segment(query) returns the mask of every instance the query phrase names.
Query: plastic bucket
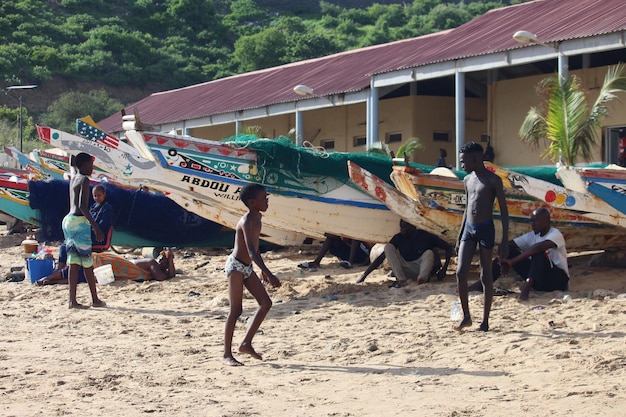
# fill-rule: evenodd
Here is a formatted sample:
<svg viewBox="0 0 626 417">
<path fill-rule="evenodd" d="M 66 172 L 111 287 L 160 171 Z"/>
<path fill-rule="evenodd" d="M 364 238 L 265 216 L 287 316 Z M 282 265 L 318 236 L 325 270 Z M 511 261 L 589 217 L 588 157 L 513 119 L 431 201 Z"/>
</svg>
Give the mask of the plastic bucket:
<svg viewBox="0 0 626 417">
<path fill-rule="evenodd" d="M 34 283 L 38 280 L 49 275 L 53 272 L 54 268 L 54 261 L 51 257 L 47 259 L 27 259 L 26 270 L 26 278 L 30 280 L 31 283 Z"/>
<path fill-rule="evenodd" d="M 109 263 L 108 265 L 103 265 L 94 269 L 94 274 L 96 278 L 98 283 L 102 285 L 106 285 L 111 283 L 115 280 L 112 267 Z"/>
</svg>

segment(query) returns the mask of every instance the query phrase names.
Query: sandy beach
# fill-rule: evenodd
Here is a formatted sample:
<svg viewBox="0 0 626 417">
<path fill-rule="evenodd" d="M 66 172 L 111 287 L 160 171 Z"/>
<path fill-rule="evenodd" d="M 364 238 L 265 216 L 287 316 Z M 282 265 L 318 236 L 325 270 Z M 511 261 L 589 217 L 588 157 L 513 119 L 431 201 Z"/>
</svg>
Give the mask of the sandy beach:
<svg viewBox="0 0 626 417">
<path fill-rule="evenodd" d="M 263 361 L 235 354 L 246 366 L 234 368 L 221 365 L 225 317 L 228 313 L 227 284 L 223 271 L 228 249 L 176 249 L 177 277 L 164 282 L 116 282 L 98 288 L 108 307 L 103 309 L 73 310 L 67 309 L 68 286 L 35 286 L 26 281 L 9 283 L 3 279 L 12 266 L 24 265 L 20 243 L 26 235 L 0 236 L 2 282 L 0 286 L 0 416 L 138 416 L 142 415 L 191 416 L 624 416 L 626 405 L 626 270 L 588 265 L 592 253 L 572 254 L 569 259 L 571 276 L 570 302 L 560 293 L 531 293 L 529 302 L 518 302 L 516 294 L 495 297 L 488 333 L 477 331 L 482 311 L 482 296 L 471 292 L 470 305 L 475 325 L 461 335 L 451 330 L 450 310 L 457 297 L 453 262 L 444 281 L 390 289 L 386 270 L 378 269 L 362 284 L 355 283 L 364 268 L 342 269 L 335 258 L 325 257 L 320 270 L 301 272 L 296 264 L 314 258 L 317 247 L 293 248 L 265 253 L 263 258 L 284 284 L 278 290 L 269 290 L 274 305 L 253 342 Z M 247 292 L 242 319 L 235 332 L 234 347 L 243 339 L 247 319 L 257 307 Z M 496 287 L 518 292 L 518 284 L 511 275 L 496 281 Z M 80 284 L 79 301 L 90 302 L 87 284 Z M 137 250 L 130 257 L 141 257 Z"/>
</svg>

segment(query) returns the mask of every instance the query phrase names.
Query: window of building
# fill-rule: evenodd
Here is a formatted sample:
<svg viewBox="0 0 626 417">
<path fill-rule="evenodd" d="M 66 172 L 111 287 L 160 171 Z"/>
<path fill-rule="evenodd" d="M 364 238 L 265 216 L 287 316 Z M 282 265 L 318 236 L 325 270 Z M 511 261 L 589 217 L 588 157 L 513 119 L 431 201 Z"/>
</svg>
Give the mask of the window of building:
<svg viewBox="0 0 626 417">
<path fill-rule="evenodd" d="M 325 148 L 326 149 L 334 149 L 335 147 L 335 143 L 334 139 L 327 139 L 325 140 L 321 140 L 321 146 Z"/>
<path fill-rule="evenodd" d="M 402 142 L 402 133 L 387 133 L 386 136 L 386 142 L 384 143 Z"/>
<path fill-rule="evenodd" d="M 488 134 L 484 133 L 480 135 L 480 141 L 484 143 L 489 142 L 490 138 L 490 136 Z"/>
<path fill-rule="evenodd" d="M 357 136 L 353 137 L 353 147 L 365 146 L 366 144 L 366 136 Z"/>
<path fill-rule="evenodd" d="M 618 127 L 607 128 L 605 136 L 603 140 L 603 144 L 604 158 L 606 163 L 613 164 L 619 164 L 620 152 L 620 147 L 622 139 L 622 135 L 626 132 L 626 126 L 616 126 Z"/>
<path fill-rule="evenodd" d="M 433 133 L 433 141 L 437 141 L 448 142 L 450 141 L 450 134 L 449 132 L 435 131 Z"/>
</svg>

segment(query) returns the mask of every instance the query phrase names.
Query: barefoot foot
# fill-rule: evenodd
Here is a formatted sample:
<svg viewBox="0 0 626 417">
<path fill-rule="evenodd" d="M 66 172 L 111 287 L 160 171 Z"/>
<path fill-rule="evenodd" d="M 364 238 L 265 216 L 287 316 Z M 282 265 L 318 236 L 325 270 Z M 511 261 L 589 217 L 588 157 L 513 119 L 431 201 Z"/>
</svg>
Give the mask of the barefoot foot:
<svg viewBox="0 0 626 417">
<path fill-rule="evenodd" d="M 226 366 L 244 366 L 244 364 L 238 361 L 233 357 L 231 356 L 232 357 L 227 357 L 223 358 L 222 364 Z"/>
<path fill-rule="evenodd" d="M 467 317 L 463 319 L 457 326 L 453 327 L 454 330 L 458 332 L 462 332 L 465 327 L 468 327 L 472 325 L 472 321 L 471 318 Z"/>
<path fill-rule="evenodd" d="M 525 301 L 529 299 L 529 294 L 532 287 L 532 282 L 529 278 L 524 284 L 521 289 L 521 292 L 518 300 Z"/>
<path fill-rule="evenodd" d="M 479 327 L 480 331 L 487 332 L 489 330 L 489 326 L 488 323 L 482 322 Z"/>
<path fill-rule="evenodd" d="M 85 305 L 84 305 L 77 302 L 70 302 L 69 304 L 69 308 L 72 309 L 87 309 L 90 307 Z"/>
<path fill-rule="evenodd" d="M 98 299 L 94 301 L 93 300 L 92 305 L 94 307 L 106 307 L 106 303 L 102 300 Z"/>
<path fill-rule="evenodd" d="M 241 344 L 239 347 L 239 352 L 242 353 L 247 354 L 258 360 L 262 360 L 262 356 L 255 351 L 251 345 L 245 344 Z"/>
</svg>

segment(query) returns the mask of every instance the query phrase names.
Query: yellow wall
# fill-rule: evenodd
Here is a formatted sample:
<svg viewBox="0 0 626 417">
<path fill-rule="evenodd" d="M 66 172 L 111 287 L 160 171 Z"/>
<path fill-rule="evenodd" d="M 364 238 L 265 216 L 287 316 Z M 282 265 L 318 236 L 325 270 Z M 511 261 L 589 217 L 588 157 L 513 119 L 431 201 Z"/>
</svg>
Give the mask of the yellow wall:
<svg viewBox="0 0 626 417">
<path fill-rule="evenodd" d="M 426 164 L 434 164 L 439 156 L 439 149 L 444 148 L 448 152 L 448 164 L 455 164 L 455 112 L 454 99 L 449 97 L 411 96 L 401 98 L 381 100 L 379 111 L 379 138 L 383 142 L 389 133 L 401 133 L 404 141 L 390 143 L 389 148 L 396 152 L 401 144 L 413 138 L 419 138 L 425 149 L 413 155 L 413 160 Z M 303 112 L 303 140 L 311 142 L 315 146 L 320 146 L 325 141 L 334 140 L 335 144 L 334 151 L 351 152 L 366 151 L 366 146 L 353 146 L 354 137 L 366 135 L 366 103 L 343 106 Z M 466 99 L 466 140 L 479 140 L 481 133 L 486 132 L 486 100 L 476 99 Z M 243 127 L 258 126 L 266 137 L 285 135 L 295 126 L 295 114 L 246 121 Z M 196 128 L 191 131 L 193 136 L 218 140 L 234 134 L 234 123 L 212 127 Z M 433 141 L 433 131 L 449 132 L 449 142 Z"/>
<path fill-rule="evenodd" d="M 536 92 L 536 86 L 546 75 L 495 82 L 490 88 L 490 95 L 493 99 L 492 105 L 489 112 L 493 121 L 492 142 L 496 156 L 495 163 L 502 165 L 518 166 L 523 165 L 552 165 L 551 161 L 540 156 L 545 147 L 534 148 L 520 140 L 518 133 L 523 121 L 531 107 L 539 105 L 540 99 Z M 626 120 L 626 107 L 623 103 L 626 98 L 623 94 L 619 97 L 621 102 L 613 101 L 609 106 L 609 116 L 602 120 L 602 129 L 597 132 L 599 143 L 594 152 L 593 161 L 603 161 L 602 148 L 603 128 L 623 125 Z M 569 75 L 575 75 L 581 78 L 585 90 L 589 91 L 588 102 L 589 106 L 593 105 L 604 79 L 607 67 L 584 70 L 571 71 Z"/>
<path fill-rule="evenodd" d="M 216 140 L 221 140 L 228 137 L 235 135 L 235 127 L 234 123 L 225 124 L 198 128 L 190 129 L 190 135 L 194 137 L 205 139 Z"/>
</svg>

